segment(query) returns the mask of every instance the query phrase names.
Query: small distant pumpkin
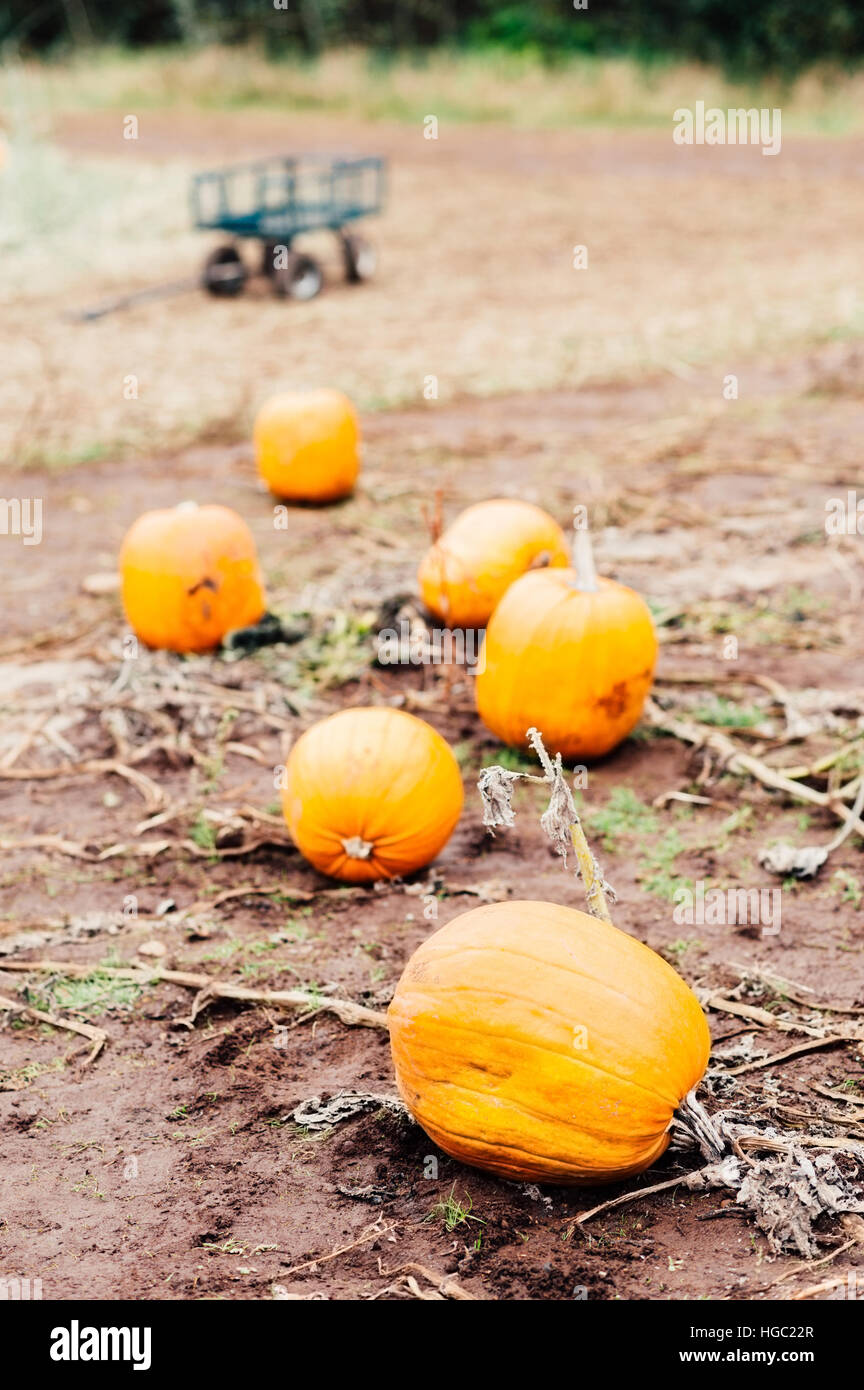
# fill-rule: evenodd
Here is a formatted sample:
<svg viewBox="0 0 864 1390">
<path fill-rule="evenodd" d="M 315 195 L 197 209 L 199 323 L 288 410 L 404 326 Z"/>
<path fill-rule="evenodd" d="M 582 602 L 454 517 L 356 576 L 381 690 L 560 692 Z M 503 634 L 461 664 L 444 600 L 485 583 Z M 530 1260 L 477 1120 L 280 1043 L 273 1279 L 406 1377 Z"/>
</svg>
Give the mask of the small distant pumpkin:
<svg viewBox="0 0 864 1390">
<path fill-rule="evenodd" d="M 577 570 L 553 568 L 525 574 L 510 587 L 489 621 L 480 655 L 475 693 L 478 712 L 485 725 L 506 744 L 524 746 L 529 727 L 539 727 L 548 743 L 567 759 L 600 757 L 616 746 L 637 724 L 653 679 L 658 646 L 650 610 L 640 595 L 625 585 L 595 575 L 588 532 L 577 532 Z"/>
<path fill-rule="evenodd" d="M 123 607 L 132 630 L 146 645 L 187 654 L 213 649 L 229 631 L 256 623 L 265 612 L 266 604 L 254 539 L 243 518 L 225 506 L 184 503 L 175 508 L 145 512 L 133 523 L 122 544 L 119 561 Z"/>
<path fill-rule="evenodd" d="M 324 503 L 342 498 L 352 493 L 358 474 L 360 431 L 356 412 L 350 400 L 338 390 L 319 389 L 276 395 L 264 403 L 255 420 L 253 435 L 258 472 L 274 495 L 287 501 Z"/>
<path fill-rule="evenodd" d="M 389 1008 L 390 1039 L 397 1082 L 403 1100 L 430 1138 L 449 1156 L 509 1179 L 585 1185 L 614 1182 L 641 1172 L 660 1157 L 669 1144 L 672 1118 L 704 1073 L 710 1053 L 710 1032 L 697 998 L 672 967 L 654 951 L 608 923 L 571 908 L 539 901 L 511 901 L 478 907 L 453 919 L 423 942 L 409 960 Z"/>
<path fill-rule="evenodd" d="M 354 884 L 408 874 L 432 861 L 448 841 L 463 807 L 463 786 L 458 764 L 447 742 L 430 725 L 406 712 L 382 706 L 344 709 L 309 728 L 292 748 L 286 767 L 282 799 L 286 823 L 302 855 L 322 873 Z"/>
<path fill-rule="evenodd" d="M 564 533 L 558 523 L 538 506 L 514 499 L 493 499 L 469 507 L 458 516 L 426 554 L 417 573 L 423 601 L 432 613 L 452 627 L 483 627 L 510 584 L 528 570 L 548 566 L 567 566 L 569 559 Z"/>
</svg>

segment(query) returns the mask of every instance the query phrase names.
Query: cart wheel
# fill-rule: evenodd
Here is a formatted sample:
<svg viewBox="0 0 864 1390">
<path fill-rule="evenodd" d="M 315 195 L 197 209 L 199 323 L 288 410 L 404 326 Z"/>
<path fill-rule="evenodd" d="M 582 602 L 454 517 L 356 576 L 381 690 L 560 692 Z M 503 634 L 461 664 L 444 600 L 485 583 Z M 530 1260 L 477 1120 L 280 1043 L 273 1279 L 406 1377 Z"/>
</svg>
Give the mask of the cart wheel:
<svg viewBox="0 0 864 1390">
<path fill-rule="evenodd" d="M 300 301 L 313 299 L 321 291 L 323 284 L 323 276 L 320 266 L 312 257 L 291 251 L 286 258 L 286 265 L 273 269 L 272 276 L 274 293 L 279 297 L 288 297 Z"/>
<path fill-rule="evenodd" d="M 232 245 L 226 245 L 216 249 L 208 255 L 204 265 L 202 284 L 207 291 L 215 296 L 226 297 L 236 296 L 242 292 L 247 276 L 247 270 L 236 247 Z"/>
<path fill-rule="evenodd" d="M 346 278 L 350 283 L 357 283 L 370 279 L 375 273 L 378 258 L 376 248 L 364 238 L 358 235 L 342 232 L 341 236 Z"/>
</svg>

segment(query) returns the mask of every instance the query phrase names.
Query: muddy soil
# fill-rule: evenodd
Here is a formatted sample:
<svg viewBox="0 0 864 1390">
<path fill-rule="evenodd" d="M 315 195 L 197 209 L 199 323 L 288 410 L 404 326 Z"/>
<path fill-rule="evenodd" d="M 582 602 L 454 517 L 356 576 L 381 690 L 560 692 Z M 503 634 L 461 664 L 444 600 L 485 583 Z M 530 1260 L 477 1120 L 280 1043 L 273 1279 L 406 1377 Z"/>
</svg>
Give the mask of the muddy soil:
<svg viewBox="0 0 864 1390">
<path fill-rule="evenodd" d="M 673 1188 L 574 1226 L 577 1214 L 623 1190 L 534 1189 L 500 1182 L 449 1160 L 412 1124 L 381 1109 L 318 1134 L 292 1119 L 298 1104 L 344 1090 L 395 1093 L 386 1033 L 264 1006 L 211 1000 L 191 1021 L 192 989 L 153 981 L 122 988 L 103 975 L 84 997 L 60 971 L 22 975 L 4 963 L 46 959 L 90 965 L 152 963 L 269 989 L 305 987 L 384 1009 L 409 953 L 430 931 L 428 887 L 440 924 L 481 901 L 514 896 L 582 904 L 581 888 L 552 854 L 539 829 L 540 798 L 517 794 L 517 829 L 491 837 L 482 829 L 476 774 L 503 752 L 477 721 L 465 671 L 373 667 L 370 640 L 389 599 L 410 592 L 436 501 L 446 516 L 487 495 L 529 496 L 567 523 L 575 503 L 592 509 L 600 568 L 636 586 L 652 601 L 663 638 L 657 696 L 704 707 L 747 747 L 790 766 L 837 743 L 785 744 L 770 733 L 767 677 L 789 690 L 863 688 L 860 537 L 825 540 L 825 502 L 853 485 L 860 463 L 863 363 L 855 349 L 835 344 L 754 372 L 743 400 L 718 402 L 715 375 L 651 379 L 634 386 L 443 403 L 366 417 L 363 483 L 353 500 L 327 510 L 292 508 L 288 530 L 275 528 L 272 500 L 258 488 L 249 447 L 212 443 L 176 455 L 27 476 L 28 491 L 43 499 L 44 543 L 16 551 L 5 579 L 2 704 L 8 733 L 0 768 L 23 736 L 28 744 L 0 778 L 1 994 L 20 998 L 105 1030 L 108 1044 L 88 1063 L 89 1041 L 5 1012 L 0 1035 L 3 1143 L 0 1273 L 42 1278 L 44 1297 L 158 1299 L 325 1298 L 413 1297 L 404 1267 L 419 1265 L 481 1299 L 748 1299 L 787 1297 L 824 1277 L 770 1251 L 765 1237 L 724 1199 Z M 815 1004 L 864 1007 L 861 841 L 848 839 L 814 883 L 784 883 L 779 935 L 751 926 L 678 925 L 671 896 L 683 881 L 773 888 L 755 854 L 768 841 L 827 842 L 837 825 L 830 812 L 793 803 L 688 751 L 679 741 L 644 731 L 589 771 L 583 802 L 587 827 L 617 896 L 616 924 L 665 954 L 698 991 L 730 990 L 750 971 L 750 1001 L 782 1013 L 790 991 Z M 141 510 L 192 497 L 238 507 L 254 529 L 275 611 L 313 616 L 308 638 L 233 664 L 216 658 L 177 664 L 191 683 L 226 694 L 172 755 L 161 747 L 137 764 L 177 817 L 155 827 L 140 789 L 123 776 L 68 770 L 81 759 L 118 757 L 118 732 L 80 689 L 108 690 L 122 674 L 125 625 L 115 592 L 93 593 L 92 575 L 110 572 L 124 530 Z M 288 844 L 274 812 L 273 768 L 283 760 L 285 741 L 323 712 L 372 699 L 394 701 L 427 717 L 455 745 L 465 774 L 466 811 L 432 872 L 379 890 L 333 889 Z M 864 1072 L 860 1043 L 830 1046 L 735 1078 L 735 1104 L 788 1130 L 856 1138 L 816 1086 L 862 1101 Z M 242 816 L 256 807 L 269 842 L 223 852 L 207 830 L 206 814 Z M 745 1035 L 741 1018 L 710 1012 L 715 1043 Z M 633 1188 L 683 1172 L 696 1161 L 667 1157 Z M 131 715 L 121 735 L 127 758 L 150 737 Z M 778 1053 L 798 1039 L 763 1028 L 756 1047 Z M 850 1237 L 837 1220 L 820 1231 L 826 1256 Z M 829 1266 L 839 1277 L 860 1263 L 854 1247 Z M 134 846 L 164 835 L 166 848 L 143 859 Z M 6 775 L 26 768 L 60 770 L 51 780 Z M 267 688 L 260 710 L 242 701 Z M 251 891 L 210 905 L 225 889 Z M 661 801 L 669 791 L 706 799 Z M 158 672 L 172 663 L 141 655 Z"/>
</svg>

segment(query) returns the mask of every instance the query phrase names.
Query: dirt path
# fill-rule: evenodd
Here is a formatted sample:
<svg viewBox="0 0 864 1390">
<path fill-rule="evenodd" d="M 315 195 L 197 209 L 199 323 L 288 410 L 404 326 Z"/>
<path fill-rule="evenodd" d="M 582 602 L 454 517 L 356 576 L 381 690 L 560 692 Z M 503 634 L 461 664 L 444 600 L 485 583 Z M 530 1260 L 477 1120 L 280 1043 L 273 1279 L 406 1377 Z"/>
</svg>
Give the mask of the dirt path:
<svg viewBox="0 0 864 1390">
<path fill-rule="evenodd" d="M 422 128 L 261 112 L 161 112 L 144 109 L 137 141 L 122 140 L 122 111 L 55 115 L 58 152 L 31 152 L 7 172 L 30 218 L 7 256 L 1 350 L 15 366 L 2 383 L 3 420 L 15 424 L 0 434 L 0 456 L 14 467 L 151 455 L 196 439 L 243 440 L 256 405 L 272 388 L 332 381 L 370 410 L 421 403 L 433 388 L 441 400 L 555 389 L 716 367 L 708 396 L 719 401 L 726 372 L 745 378 L 757 363 L 831 337 L 847 338 L 861 332 L 858 294 L 862 142 L 787 138 L 780 158 L 764 158 L 755 147 L 677 147 L 667 132 L 529 131 L 441 124 L 438 140 L 424 140 Z M 324 259 L 328 288 L 313 304 L 285 305 L 261 290 L 217 304 L 196 290 L 82 325 L 64 315 L 115 294 L 197 274 L 212 240 L 189 229 L 187 182 L 193 170 L 287 149 L 380 152 L 390 161 L 390 195 L 385 214 L 368 225 L 381 254 L 380 273 L 362 289 L 346 286 L 331 237 L 309 243 Z M 587 269 L 573 268 L 575 247 L 586 248 Z M 32 182 L 52 195 L 42 202 L 32 193 Z"/>
</svg>

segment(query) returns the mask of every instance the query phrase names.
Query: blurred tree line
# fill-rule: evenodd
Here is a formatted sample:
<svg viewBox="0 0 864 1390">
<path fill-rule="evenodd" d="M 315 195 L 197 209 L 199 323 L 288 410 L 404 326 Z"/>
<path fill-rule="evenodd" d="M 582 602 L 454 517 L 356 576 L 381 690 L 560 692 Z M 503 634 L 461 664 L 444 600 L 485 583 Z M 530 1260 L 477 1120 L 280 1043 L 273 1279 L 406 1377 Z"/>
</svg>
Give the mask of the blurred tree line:
<svg viewBox="0 0 864 1390">
<path fill-rule="evenodd" d="M 131 46 L 155 44 L 262 41 L 271 52 L 297 52 L 313 55 L 335 45 L 360 44 L 383 53 L 416 50 L 443 44 L 533 52 L 549 63 L 574 54 L 630 53 L 647 58 L 664 56 L 703 59 L 736 74 L 795 73 L 815 62 L 852 64 L 864 56 L 864 0 L 586 0 L 535 0 L 507 4 L 491 0 L 4 0 L 0 8 L 0 40 L 26 52 L 48 51 L 88 42 L 105 42 Z"/>
</svg>

